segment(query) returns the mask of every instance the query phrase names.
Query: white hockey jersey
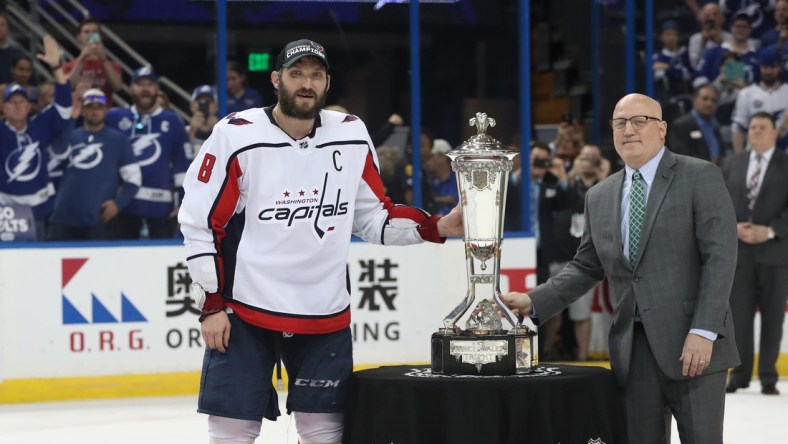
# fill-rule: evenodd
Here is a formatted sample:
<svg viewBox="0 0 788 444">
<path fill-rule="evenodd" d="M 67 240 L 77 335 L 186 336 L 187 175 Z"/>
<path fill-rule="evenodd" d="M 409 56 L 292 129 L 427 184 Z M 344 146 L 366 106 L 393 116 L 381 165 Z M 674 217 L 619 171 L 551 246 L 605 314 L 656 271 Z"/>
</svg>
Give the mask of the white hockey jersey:
<svg viewBox="0 0 788 444">
<path fill-rule="evenodd" d="M 436 223 L 439 218 L 416 208 L 393 204 L 384 194 L 375 152 L 364 123 L 355 116 L 322 110 L 311 135 L 295 141 L 276 124 L 268 106 L 229 115 L 218 123 L 189 168 L 184 182 L 185 194 L 179 217 L 187 251 L 187 263 L 192 278 L 210 292 L 219 291 L 236 314 L 249 323 L 272 330 L 312 334 L 338 331 L 350 324 L 350 294 L 347 260 L 351 234 L 377 244 L 402 245 L 425 241 L 441 242 Z"/>
</svg>

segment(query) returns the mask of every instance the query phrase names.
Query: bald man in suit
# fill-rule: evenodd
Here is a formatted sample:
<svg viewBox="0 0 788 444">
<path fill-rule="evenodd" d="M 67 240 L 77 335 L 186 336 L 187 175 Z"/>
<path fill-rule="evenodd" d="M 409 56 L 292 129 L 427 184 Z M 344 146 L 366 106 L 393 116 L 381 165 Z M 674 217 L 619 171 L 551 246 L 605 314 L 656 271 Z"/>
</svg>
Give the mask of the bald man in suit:
<svg viewBox="0 0 788 444">
<path fill-rule="evenodd" d="M 735 213 L 719 168 L 709 162 L 672 153 L 664 146 L 667 129 L 660 105 L 648 96 L 629 94 L 616 104 L 611 122 L 615 148 L 627 166 L 589 190 L 586 197 L 585 230 L 575 257 L 560 273 L 527 294 L 514 292 L 503 295 L 502 299 L 516 313 L 536 317 L 538 321 L 549 318 L 577 299 L 607 276 L 615 309 L 609 336 L 609 346 L 612 370 L 620 386 L 626 410 L 629 442 L 641 444 L 669 443 L 671 411 L 676 418 L 681 442 L 685 444 L 722 444 L 726 370 L 739 364 L 728 302 L 736 264 L 737 242 Z"/>
</svg>

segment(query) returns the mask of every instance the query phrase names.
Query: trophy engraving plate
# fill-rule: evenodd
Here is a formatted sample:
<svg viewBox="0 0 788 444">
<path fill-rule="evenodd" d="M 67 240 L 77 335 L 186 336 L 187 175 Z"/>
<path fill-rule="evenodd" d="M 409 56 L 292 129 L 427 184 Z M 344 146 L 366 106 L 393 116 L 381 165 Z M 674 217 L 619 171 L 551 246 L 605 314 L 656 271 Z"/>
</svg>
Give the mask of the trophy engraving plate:
<svg viewBox="0 0 788 444">
<path fill-rule="evenodd" d="M 477 170 L 472 172 L 473 181 L 473 187 L 479 190 L 489 187 L 488 180 L 488 175 L 486 171 Z"/>
<path fill-rule="evenodd" d="M 482 365 L 500 361 L 503 357 L 507 356 L 509 352 L 509 346 L 506 340 L 491 340 L 463 341 L 455 340 L 450 342 L 450 349 L 449 353 L 460 361 L 459 362 L 473 365 L 477 367 L 477 371 L 481 371 Z"/>
</svg>

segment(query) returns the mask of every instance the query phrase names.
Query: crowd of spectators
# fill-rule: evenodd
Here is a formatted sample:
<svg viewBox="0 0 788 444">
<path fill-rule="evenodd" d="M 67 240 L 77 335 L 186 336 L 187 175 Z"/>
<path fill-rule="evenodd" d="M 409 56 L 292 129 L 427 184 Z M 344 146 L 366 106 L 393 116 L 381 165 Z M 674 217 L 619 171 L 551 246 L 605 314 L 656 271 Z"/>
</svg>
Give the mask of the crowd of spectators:
<svg viewBox="0 0 788 444">
<path fill-rule="evenodd" d="M 37 62 L 51 71 L 52 82 L 34 72 L 34 59 L 12 43 L 9 19 L 0 13 L 0 109 L 5 125 L 0 125 L 0 205 L 13 208 L 15 213 L 30 219 L 34 226 L 19 236 L 3 236 L 3 240 L 95 240 L 174 239 L 179 236 L 176 218 L 182 195 L 182 178 L 194 155 L 210 134 L 219 117 L 215 85 L 200 85 L 193 90 L 189 112 L 191 117 L 187 123 L 170 108 L 170 98 L 160 89 L 158 76 L 151 66 L 141 66 L 132 73 L 127 86 L 131 106 L 113 107 L 113 96 L 125 90 L 122 69 L 105 48 L 101 22 L 89 17 L 79 24 L 75 37 L 79 51 L 72 60 L 63 60 L 60 43 L 47 34 L 42 41 L 45 52 L 37 56 Z M 232 112 L 263 105 L 260 93 L 246 85 L 244 71 L 237 62 L 229 61 L 227 67 L 228 103 Z"/>
<path fill-rule="evenodd" d="M 660 49 L 653 55 L 654 95 L 662 104 L 669 126 L 670 148 L 676 152 L 700 157 L 721 164 L 726 157 L 746 150 L 748 119 L 757 112 L 767 112 L 775 118 L 779 132 L 778 147 L 784 150 L 788 145 L 788 113 L 784 112 L 788 106 L 788 69 L 788 0 L 754 1 L 705 1 L 685 0 L 685 4 L 697 15 L 696 29 L 680 29 L 679 21 L 669 18 L 659 24 L 659 34 L 655 39 L 661 43 Z"/>
</svg>

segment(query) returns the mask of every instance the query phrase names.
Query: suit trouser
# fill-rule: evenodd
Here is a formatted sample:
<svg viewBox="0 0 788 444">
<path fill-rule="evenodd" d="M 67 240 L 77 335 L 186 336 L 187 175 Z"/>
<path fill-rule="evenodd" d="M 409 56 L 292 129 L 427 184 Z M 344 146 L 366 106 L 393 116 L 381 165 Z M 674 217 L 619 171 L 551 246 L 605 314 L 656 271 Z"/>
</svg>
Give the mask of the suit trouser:
<svg viewBox="0 0 788 444">
<path fill-rule="evenodd" d="M 722 371 L 698 376 L 684 380 L 672 380 L 662 372 L 654 356 L 641 323 L 636 322 L 633 335 L 632 354 L 628 379 L 622 394 L 627 416 L 628 442 L 642 444 L 662 444 L 670 442 L 671 413 L 676 418 L 679 434 L 682 444 L 722 444 L 726 372 Z"/>
<path fill-rule="evenodd" d="M 788 295 L 788 267 L 773 265 L 746 263 L 737 264 L 730 302 L 735 332 L 735 337 L 742 364 L 732 370 L 731 379 L 737 386 L 747 386 L 752 378 L 754 355 L 754 319 L 756 308 L 760 308 L 761 322 L 758 374 L 762 384 L 776 383 L 778 378 L 776 367 L 783 330 L 786 302 Z"/>
</svg>

